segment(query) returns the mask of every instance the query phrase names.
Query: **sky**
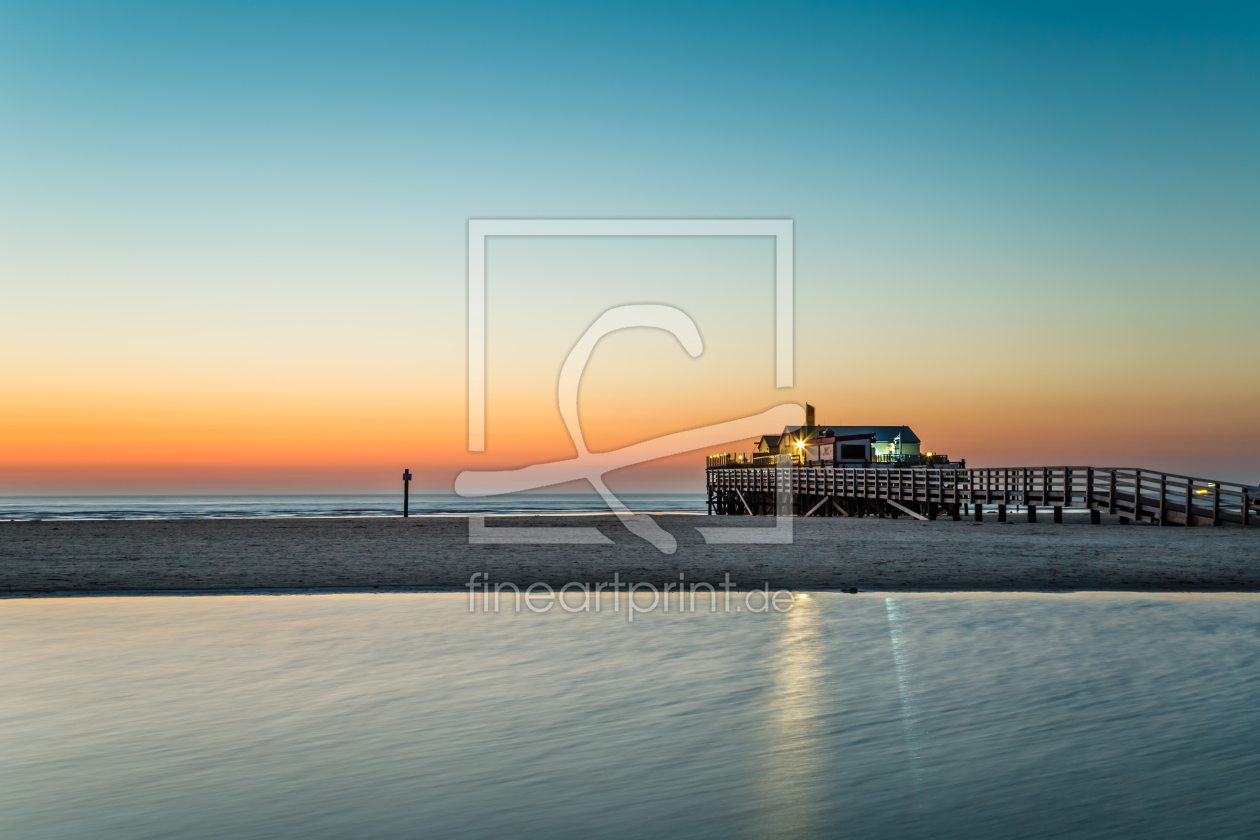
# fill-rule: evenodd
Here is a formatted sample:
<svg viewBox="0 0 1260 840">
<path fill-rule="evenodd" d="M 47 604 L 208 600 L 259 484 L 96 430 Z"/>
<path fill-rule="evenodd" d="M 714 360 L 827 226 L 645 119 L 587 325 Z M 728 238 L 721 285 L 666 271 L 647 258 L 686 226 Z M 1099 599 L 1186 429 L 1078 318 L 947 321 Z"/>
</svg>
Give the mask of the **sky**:
<svg viewBox="0 0 1260 840">
<path fill-rule="evenodd" d="M 929 448 L 976 466 L 1062 465 L 1132 466 L 1260 484 L 1260 8 L 1252 4 L 1069 3 L 589 4 L 0 2 L 0 494 L 393 491 L 405 466 L 425 492 L 449 492 L 459 471 L 513 467 L 574 456 L 557 404 L 557 376 L 567 353 L 602 311 L 629 303 L 666 303 L 689 313 L 706 345 L 693 359 L 664 331 L 632 330 L 605 337 L 585 370 L 578 408 L 589 447 L 600 451 L 809 400 L 825 424 L 909 424 Z M 794 387 L 774 387 L 774 243 L 769 238 L 493 238 L 487 248 L 487 450 L 467 451 L 467 221 L 482 218 L 775 218 L 794 222 Z M 705 450 L 621 470 L 607 477 L 613 489 L 701 491 Z"/>
</svg>

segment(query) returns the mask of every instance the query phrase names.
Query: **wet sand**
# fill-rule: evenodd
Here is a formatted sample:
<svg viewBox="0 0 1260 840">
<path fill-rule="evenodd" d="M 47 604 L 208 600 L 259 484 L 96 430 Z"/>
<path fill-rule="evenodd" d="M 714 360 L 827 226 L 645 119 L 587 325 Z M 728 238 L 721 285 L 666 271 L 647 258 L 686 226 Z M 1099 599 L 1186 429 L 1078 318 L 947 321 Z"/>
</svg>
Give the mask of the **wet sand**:
<svg viewBox="0 0 1260 840">
<path fill-rule="evenodd" d="M 488 525 L 597 526 L 612 545 L 468 545 L 466 519 L 456 518 L 0 522 L 0 595 L 26 595 L 170 592 L 328 591 L 462 589 L 475 571 L 522 586 L 538 581 L 552 585 L 620 579 L 660 584 L 679 580 L 720 582 L 727 573 L 740 588 L 843 589 L 910 591 L 1048 591 L 1081 590 L 1229 592 L 1260 591 L 1260 528 L 1163 528 L 1120 524 L 1112 517 L 1093 527 L 1084 515 L 1068 515 L 1066 523 L 1053 524 L 1047 510 L 1035 525 L 1015 513 L 1011 524 L 1000 524 L 990 515 L 984 523 L 834 518 L 796 520 L 793 545 L 705 545 L 695 526 L 768 527 L 769 520 L 738 517 L 662 516 L 655 519 L 678 539 L 678 552 L 668 556 L 627 531 L 611 516 L 494 518 Z"/>
</svg>

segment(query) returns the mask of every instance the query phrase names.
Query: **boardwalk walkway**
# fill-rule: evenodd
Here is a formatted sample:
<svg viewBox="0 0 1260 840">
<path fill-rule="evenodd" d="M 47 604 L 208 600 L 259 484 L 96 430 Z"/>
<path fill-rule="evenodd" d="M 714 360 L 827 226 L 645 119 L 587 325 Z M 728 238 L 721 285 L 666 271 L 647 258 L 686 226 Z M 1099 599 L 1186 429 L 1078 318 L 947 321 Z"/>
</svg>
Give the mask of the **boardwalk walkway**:
<svg viewBox="0 0 1260 840">
<path fill-rule="evenodd" d="M 1038 507 L 1053 508 L 1055 521 L 1061 521 L 1063 507 L 1090 509 L 1092 522 L 1100 523 L 1102 514 L 1118 515 L 1121 522 L 1136 521 L 1161 525 L 1244 526 L 1260 523 L 1260 488 L 1131 468 L 1059 467 L 985 468 L 848 468 L 821 466 L 766 467 L 730 463 L 706 469 L 709 513 L 736 515 L 775 515 L 777 492 L 796 516 L 906 516 L 931 521 L 943 514 L 957 520 L 974 508 L 975 521 L 983 521 L 983 505 L 997 506 L 999 521 L 1005 521 L 1008 505 L 1026 506 L 1029 521 L 1036 521 Z"/>
</svg>

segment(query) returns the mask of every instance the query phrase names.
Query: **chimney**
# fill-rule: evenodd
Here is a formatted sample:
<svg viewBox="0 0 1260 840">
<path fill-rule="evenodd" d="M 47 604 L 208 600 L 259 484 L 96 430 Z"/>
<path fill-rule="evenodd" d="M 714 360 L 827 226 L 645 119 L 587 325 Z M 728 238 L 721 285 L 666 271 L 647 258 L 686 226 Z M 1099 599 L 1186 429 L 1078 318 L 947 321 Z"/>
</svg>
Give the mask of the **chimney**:
<svg viewBox="0 0 1260 840">
<path fill-rule="evenodd" d="M 813 406 L 808 403 L 805 404 L 806 413 L 805 426 L 811 428 L 815 426 L 815 410 Z"/>
</svg>

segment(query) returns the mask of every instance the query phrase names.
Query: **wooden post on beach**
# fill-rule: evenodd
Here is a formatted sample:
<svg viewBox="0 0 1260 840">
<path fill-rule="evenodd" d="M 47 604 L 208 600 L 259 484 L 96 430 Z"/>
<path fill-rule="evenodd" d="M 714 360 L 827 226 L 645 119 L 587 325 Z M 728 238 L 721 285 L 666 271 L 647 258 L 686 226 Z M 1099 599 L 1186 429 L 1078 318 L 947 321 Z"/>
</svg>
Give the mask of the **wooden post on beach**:
<svg viewBox="0 0 1260 840">
<path fill-rule="evenodd" d="M 409 517 L 409 483 L 412 478 L 412 474 L 410 473 L 409 469 L 405 469 L 403 474 L 404 492 L 404 499 L 403 514 L 404 518 Z"/>
</svg>

